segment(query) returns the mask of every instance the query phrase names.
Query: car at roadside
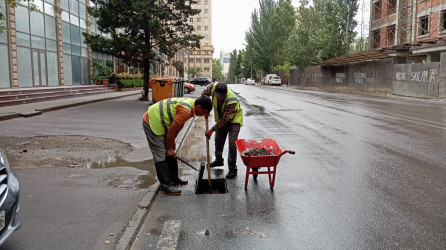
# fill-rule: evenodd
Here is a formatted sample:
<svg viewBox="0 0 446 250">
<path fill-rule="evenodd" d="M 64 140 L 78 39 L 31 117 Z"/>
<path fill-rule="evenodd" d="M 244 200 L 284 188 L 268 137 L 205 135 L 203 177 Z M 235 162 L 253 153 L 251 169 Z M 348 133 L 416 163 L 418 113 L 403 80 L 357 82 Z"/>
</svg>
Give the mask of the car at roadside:
<svg viewBox="0 0 446 250">
<path fill-rule="evenodd" d="M 212 80 L 208 77 L 197 77 L 189 81 L 191 84 L 198 85 L 206 86 L 211 83 L 212 83 Z"/>
<path fill-rule="evenodd" d="M 4 151 L 0 148 L 0 245 L 2 245 L 11 235 L 14 231 L 22 227 L 23 223 L 21 218 L 19 214 L 19 181 L 14 171 L 10 168 L 8 160 Z"/>
<path fill-rule="evenodd" d="M 279 85 L 283 84 L 281 82 L 281 78 L 278 76 L 272 76 L 270 79 L 268 84 L 271 85 Z"/>
<path fill-rule="evenodd" d="M 188 94 L 195 91 L 195 86 L 192 84 L 185 82 L 184 83 L 184 93 Z"/>
<path fill-rule="evenodd" d="M 251 78 L 248 78 L 245 83 L 245 85 L 255 85 L 255 80 Z"/>
</svg>

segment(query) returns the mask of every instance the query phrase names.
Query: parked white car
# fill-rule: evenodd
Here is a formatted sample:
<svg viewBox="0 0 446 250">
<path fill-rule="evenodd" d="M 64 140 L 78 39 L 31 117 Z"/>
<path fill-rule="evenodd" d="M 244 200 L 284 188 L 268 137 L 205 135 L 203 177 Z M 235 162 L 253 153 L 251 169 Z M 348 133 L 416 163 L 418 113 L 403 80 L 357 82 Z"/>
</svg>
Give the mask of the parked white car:
<svg viewBox="0 0 446 250">
<path fill-rule="evenodd" d="M 251 78 L 248 78 L 245 83 L 245 85 L 255 85 L 255 80 Z"/>
<path fill-rule="evenodd" d="M 281 82 L 281 78 L 278 76 L 272 76 L 269 80 L 268 84 L 271 85 L 279 85 L 279 87 L 282 83 Z"/>
</svg>

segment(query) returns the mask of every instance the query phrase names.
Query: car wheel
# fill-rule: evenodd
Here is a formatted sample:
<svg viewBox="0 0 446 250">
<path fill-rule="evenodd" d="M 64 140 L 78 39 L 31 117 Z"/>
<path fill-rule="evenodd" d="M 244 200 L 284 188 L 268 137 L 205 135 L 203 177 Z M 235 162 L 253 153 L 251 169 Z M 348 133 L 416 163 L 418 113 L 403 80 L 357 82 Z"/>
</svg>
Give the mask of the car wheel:
<svg viewBox="0 0 446 250">
<path fill-rule="evenodd" d="M 184 93 L 189 94 L 190 93 L 190 89 L 186 87 L 184 89 Z"/>
</svg>

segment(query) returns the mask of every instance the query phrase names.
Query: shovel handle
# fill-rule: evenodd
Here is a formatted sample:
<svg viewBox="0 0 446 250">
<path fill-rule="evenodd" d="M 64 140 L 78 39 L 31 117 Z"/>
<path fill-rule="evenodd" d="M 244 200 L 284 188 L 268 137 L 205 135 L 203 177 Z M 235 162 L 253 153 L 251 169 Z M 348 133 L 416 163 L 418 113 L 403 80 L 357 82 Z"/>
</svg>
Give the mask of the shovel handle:
<svg viewBox="0 0 446 250">
<path fill-rule="evenodd" d="M 185 161 L 179 157 L 177 155 L 177 159 L 179 160 L 193 169 L 197 171 L 199 171 L 199 170 L 189 163 Z"/>
</svg>

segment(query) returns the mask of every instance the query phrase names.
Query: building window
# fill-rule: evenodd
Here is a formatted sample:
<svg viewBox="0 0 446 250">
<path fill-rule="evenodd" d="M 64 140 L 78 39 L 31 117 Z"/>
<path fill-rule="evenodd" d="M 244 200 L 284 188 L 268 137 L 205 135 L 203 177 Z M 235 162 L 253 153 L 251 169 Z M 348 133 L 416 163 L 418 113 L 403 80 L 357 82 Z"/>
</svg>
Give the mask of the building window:
<svg viewBox="0 0 446 250">
<path fill-rule="evenodd" d="M 208 14 L 208 9 L 205 9 L 204 12 L 204 14 Z"/>
<path fill-rule="evenodd" d="M 197 17 L 197 22 L 201 22 L 201 17 Z"/>
<path fill-rule="evenodd" d="M 204 54 L 207 55 L 209 54 L 209 51 L 204 51 Z"/>
<path fill-rule="evenodd" d="M 373 3 L 373 7 L 371 8 L 373 8 L 372 13 L 373 20 L 377 20 L 381 18 L 381 0 L 379 0 Z"/>
<path fill-rule="evenodd" d="M 197 64 L 198 62 L 200 64 L 201 63 L 201 59 L 195 59 Z"/>
<path fill-rule="evenodd" d="M 419 18 L 419 31 L 418 35 L 421 36 L 430 34 L 429 33 L 429 17 L 427 15 Z"/>
<path fill-rule="evenodd" d="M 189 22 L 194 22 L 194 18 L 190 18 Z"/>
<path fill-rule="evenodd" d="M 394 14 L 396 11 L 396 0 L 389 0 L 388 5 L 388 15 Z"/>
<path fill-rule="evenodd" d="M 209 59 L 204 59 L 204 63 L 207 64 L 209 63 Z"/>
<path fill-rule="evenodd" d="M 204 71 L 207 72 L 209 72 L 209 67 L 204 67 Z"/>
<path fill-rule="evenodd" d="M 208 5 L 209 0 L 208 2 L 208 0 L 204 0 L 204 5 Z"/>
<path fill-rule="evenodd" d="M 197 26 L 197 31 L 201 31 L 201 26 Z"/>
<path fill-rule="evenodd" d="M 380 47 L 380 29 L 376 30 L 375 29 L 372 33 L 372 48 L 376 48 Z"/>
<path fill-rule="evenodd" d="M 203 27 L 205 28 L 205 31 L 208 31 L 208 26 Z"/>
<path fill-rule="evenodd" d="M 441 13 L 440 29 L 442 31 L 446 31 L 446 10 L 443 10 Z"/>
<path fill-rule="evenodd" d="M 392 25 L 387 27 L 387 45 L 390 46 L 395 44 L 395 27 L 397 26 L 393 25 Z"/>
</svg>

